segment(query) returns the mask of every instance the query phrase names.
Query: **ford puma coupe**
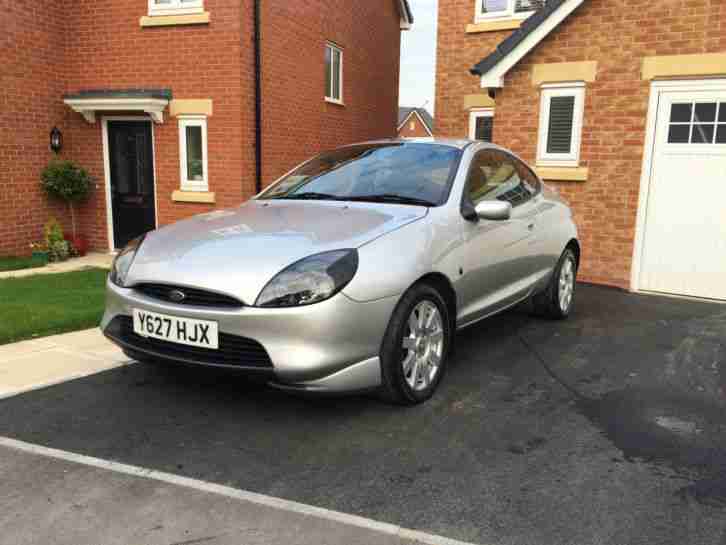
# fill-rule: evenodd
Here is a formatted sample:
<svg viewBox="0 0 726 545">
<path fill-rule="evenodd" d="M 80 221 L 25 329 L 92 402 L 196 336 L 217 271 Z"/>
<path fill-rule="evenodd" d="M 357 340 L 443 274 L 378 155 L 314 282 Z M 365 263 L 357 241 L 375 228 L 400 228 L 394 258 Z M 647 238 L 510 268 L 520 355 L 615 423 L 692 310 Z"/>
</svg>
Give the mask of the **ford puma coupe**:
<svg viewBox="0 0 726 545">
<path fill-rule="evenodd" d="M 116 256 L 107 284 L 107 307 L 101 326 L 106 335 L 135 360 L 154 362 L 172 362 L 237 369 L 260 376 L 276 387 L 315 392 L 378 391 L 391 402 L 418 404 L 431 396 L 443 378 L 456 331 L 531 297 L 536 313 L 559 320 L 571 313 L 580 248 L 570 208 L 523 162 L 508 151 L 487 143 L 441 139 L 432 141 L 378 141 L 347 146 L 317 156 L 288 173 L 256 197 L 236 208 L 203 214 L 154 231 L 131 242 Z"/>
</svg>

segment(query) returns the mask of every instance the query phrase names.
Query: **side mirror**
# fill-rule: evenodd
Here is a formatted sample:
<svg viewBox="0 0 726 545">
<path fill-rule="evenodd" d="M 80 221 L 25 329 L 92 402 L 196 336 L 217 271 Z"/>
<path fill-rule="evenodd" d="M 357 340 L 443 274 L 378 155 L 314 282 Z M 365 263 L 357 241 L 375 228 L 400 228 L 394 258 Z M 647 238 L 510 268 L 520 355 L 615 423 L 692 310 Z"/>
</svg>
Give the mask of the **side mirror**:
<svg viewBox="0 0 726 545">
<path fill-rule="evenodd" d="M 478 203 L 475 207 L 475 211 L 478 218 L 487 220 L 500 221 L 510 219 L 512 211 L 512 206 L 510 202 L 502 201 L 488 200 Z"/>
</svg>

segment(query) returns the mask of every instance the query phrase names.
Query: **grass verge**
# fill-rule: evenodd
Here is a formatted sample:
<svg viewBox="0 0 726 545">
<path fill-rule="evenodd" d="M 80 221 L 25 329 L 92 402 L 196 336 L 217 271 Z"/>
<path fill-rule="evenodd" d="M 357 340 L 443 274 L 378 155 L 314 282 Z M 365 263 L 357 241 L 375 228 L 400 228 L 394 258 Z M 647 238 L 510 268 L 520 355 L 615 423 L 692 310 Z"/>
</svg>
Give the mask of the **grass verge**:
<svg viewBox="0 0 726 545">
<path fill-rule="evenodd" d="M 12 271 L 26 269 L 44 267 L 46 263 L 37 258 L 29 257 L 0 257 L 0 272 L 7 271 Z"/>
<path fill-rule="evenodd" d="M 0 345 L 23 340 L 94 327 L 98 325 L 103 313 L 105 302 L 105 282 L 108 270 L 94 268 L 85 270 L 54 274 L 42 274 L 16 278 L 0 279 Z"/>
</svg>

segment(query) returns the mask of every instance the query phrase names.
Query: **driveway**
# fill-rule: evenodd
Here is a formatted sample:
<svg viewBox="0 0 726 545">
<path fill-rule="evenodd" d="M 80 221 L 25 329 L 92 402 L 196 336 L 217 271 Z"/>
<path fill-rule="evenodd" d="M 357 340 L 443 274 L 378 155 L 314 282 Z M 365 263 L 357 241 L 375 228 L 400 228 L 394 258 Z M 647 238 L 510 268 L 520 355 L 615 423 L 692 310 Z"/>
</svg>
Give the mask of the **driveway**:
<svg viewBox="0 0 726 545">
<path fill-rule="evenodd" d="M 536 320 L 520 308 L 460 332 L 456 354 L 441 390 L 429 404 L 409 409 L 388 406 L 369 398 L 307 399 L 269 390 L 230 376 L 204 371 L 131 365 L 0 401 L 0 436 L 266 494 L 462 540 L 490 544 L 681 544 L 722 545 L 726 538 L 726 306 L 661 297 L 633 295 L 602 287 L 580 286 L 573 316 L 567 323 Z"/>
</svg>

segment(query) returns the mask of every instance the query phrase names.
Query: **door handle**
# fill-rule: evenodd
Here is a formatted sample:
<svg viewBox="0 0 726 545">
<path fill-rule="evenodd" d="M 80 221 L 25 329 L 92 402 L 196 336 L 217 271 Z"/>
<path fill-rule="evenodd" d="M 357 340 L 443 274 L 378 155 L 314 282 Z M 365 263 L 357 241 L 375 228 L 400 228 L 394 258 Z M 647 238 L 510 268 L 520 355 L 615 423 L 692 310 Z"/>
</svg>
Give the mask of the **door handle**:
<svg viewBox="0 0 726 545">
<path fill-rule="evenodd" d="M 530 223 L 527 227 L 529 231 L 533 231 L 535 228 L 535 223 Z"/>
</svg>

